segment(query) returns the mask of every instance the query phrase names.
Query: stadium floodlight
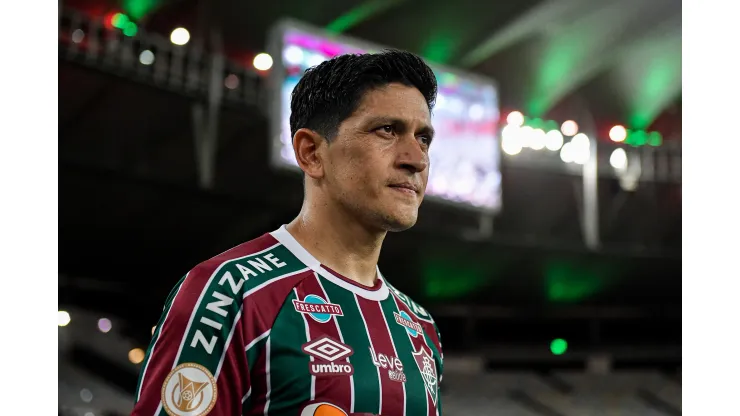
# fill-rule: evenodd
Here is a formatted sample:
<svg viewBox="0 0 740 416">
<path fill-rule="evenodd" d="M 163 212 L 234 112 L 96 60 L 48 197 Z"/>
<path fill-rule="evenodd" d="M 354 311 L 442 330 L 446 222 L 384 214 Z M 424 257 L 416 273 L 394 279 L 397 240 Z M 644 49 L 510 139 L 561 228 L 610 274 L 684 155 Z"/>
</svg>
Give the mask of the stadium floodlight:
<svg viewBox="0 0 740 416">
<path fill-rule="evenodd" d="M 533 129 L 530 136 L 529 145 L 531 149 L 536 150 L 540 150 L 544 148 L 546 144 L 546 133 L 541 129 Z"/>
<path fill-rule="evenodd" d="M 522 113 L 518 111 L 511 111 L 506 118 L 507 124 L 519 127 L 522 126 L 522 125 L 524 121 L 524 117 Z"/>
<path fill-rule="evenodd" d="M 265 53 L 261 53 L 256 55 L 253 61 L 253 65 L 257 70 L 264 71 L 268 70 L 272 67 L 273 63 L 273 59 L 269 54 Z"/>
<path fill-rule="evenodd" d="M 188 30 L 182 27 L 178 27 L 171 32 L 170 39 L 173 44 L 181 46 L 187 44 L 190 39 L 190 35 Z"/>
<path fill-rule="evenodd" d="M 142 362 L 144 360 L 145 356 L 145 352 L 140 348 L 135 348 L 131 350 L 130 350 L 128 354 L 129 361 L 133 363 L 134 364 L 138 364 Z"/>
<path fill-rule="evenodd" d="M 609 160 L 611 165 L 614 169 L 621 170 L 626 169 L 628 162 L 626 151 L 622 148 L 617 148 L 612 152 Z"/>
<path fill-rule="evenodd" d="M 507 125 L 502 131 L 501 135 L 502 139 L 501 142 L 502 150 L 507 154 L 512 156 L 520 153 L 522 149 L 522 142 L 521 137 L 522 133 L 520 128 L 513 125 Z"/>
<path fill-rule="evenodd" d="M 560 131 L 556 130 L 552 130 L 546 133 L 545 141 L 545 145 L 549 150 L 554 151 L 560 150 L 563 145 L 563 136 Z"/>
<path fill-rule="evenodd" d="M 610 139 L 615 142 L 622 142 L 626 139 L 627 135 L 627 132 L 624 126 L 618 125 L 616 125 L 610 129 L 609 134 Z"/>
<path fill-rule="evenodd" d="M 66 326 L 70 323 L 71 319 L 70 314 L 66 311 L 58 311 L 58 325 L 64 327 L 62 326 Z"/>
<path fill-rule="evenodd" d="M 573 162 L 573 153 L 571 149 L 572 143 L 570 142 L 566 142 L 562 147 L 560 151 L 560 155 L 561 159 L 564 163 L 569 163 Z"/>
<path fill-rule="evenodd" d="M 589 160 L 590 156 L 590 142 L 589 137 L 582 133 L 577 133 L 570 142 L 573 162 L 579 164 L 585 164 Z"/>
<path fill-rule="evenodd" d="M 563 135 L 568 136 L 573 136 L 577 134 L 578 132 L 578 125 L 575 121 L 571 120 L 566 120 L 568 121 L 563 122 L 561 126 L 561 131 Z"/>
</svg>

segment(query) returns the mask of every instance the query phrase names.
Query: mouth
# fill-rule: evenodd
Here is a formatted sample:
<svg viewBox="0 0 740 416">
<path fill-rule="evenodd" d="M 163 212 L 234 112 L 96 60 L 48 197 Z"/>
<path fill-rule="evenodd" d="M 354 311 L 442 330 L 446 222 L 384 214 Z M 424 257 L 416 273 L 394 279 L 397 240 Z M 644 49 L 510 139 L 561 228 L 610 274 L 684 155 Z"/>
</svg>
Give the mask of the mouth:
<svg viewBox="0 0 740 416">
<path fill-rule="evenodd" d="M 389 187 L 397 191 L 405 193 L 410 195 L 414 195 L 418 194 L 419 191 L 417 186 L 409 182 L 403 182 L 405 183 L 400 183 L 389 185 Z"/>
</svg>

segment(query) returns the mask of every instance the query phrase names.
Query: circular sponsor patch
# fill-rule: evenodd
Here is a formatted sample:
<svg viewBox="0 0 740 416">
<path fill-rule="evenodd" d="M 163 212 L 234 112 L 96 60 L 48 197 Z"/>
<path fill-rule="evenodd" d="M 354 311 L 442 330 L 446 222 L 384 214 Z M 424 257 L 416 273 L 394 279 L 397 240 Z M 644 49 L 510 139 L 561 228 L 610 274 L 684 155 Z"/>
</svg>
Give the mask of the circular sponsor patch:
<svg viewBox="0 0 740 416">
<path fill-rule="evenodd" d="M 169 416 L 205 416 L 213 409 L 217 398 L 217 386 L 216 381 L 208 369 L 201 365 L 193 363 L 183 363 L 172 370 L 164 381 L 161 393 L 161 399 L 165 410 Z"/>
<path fill-rule="evenodd" d="M 311 404 L 304 408 L 300 414 L 300 416 L 347 416 L 347 413 L 342 410 L 338 407 L 329 403 L 322 402 L 324 403 L 317 403 Z"/>
<path fill-rule="evenodd" d="M 311 295 L 305 296 L 304 302 L 306 303 L 323 305 L 328 303 L 324 299 L 316 295 Z M 328 322 L 331 318 L 331 314 L 325 313 L 309 313 L 310 316 L 320 323 L 324 323 Z"/>
</svg>

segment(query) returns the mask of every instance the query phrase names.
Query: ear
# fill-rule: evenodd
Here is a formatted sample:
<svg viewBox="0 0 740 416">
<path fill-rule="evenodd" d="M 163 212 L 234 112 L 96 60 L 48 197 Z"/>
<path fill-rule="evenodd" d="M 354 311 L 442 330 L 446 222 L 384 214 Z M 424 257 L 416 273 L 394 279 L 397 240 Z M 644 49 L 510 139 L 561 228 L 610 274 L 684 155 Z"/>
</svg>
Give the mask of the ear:
<svg viewBox="0 0 740 416">
<path fill-rule="evenodd" d="M 321 154 L 322 148 L 327 145 L 326 141 L 321 135 L 314 131 L 306 128 L 302 128 L 297 131 L 293 137 L 293 144 L 294 154 L 299 167 L 304 171 L 307 176 L 316 179 L 323 177 L 324 173 L 324 161 Z"/>
</svg>

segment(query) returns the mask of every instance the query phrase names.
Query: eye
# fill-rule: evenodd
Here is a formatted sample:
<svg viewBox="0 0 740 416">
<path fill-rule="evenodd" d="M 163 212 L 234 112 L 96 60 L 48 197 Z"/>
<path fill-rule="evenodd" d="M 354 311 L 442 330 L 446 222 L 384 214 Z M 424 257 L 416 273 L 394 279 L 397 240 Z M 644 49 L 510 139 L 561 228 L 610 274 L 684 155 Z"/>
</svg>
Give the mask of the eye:
<svg viewBox="0 0 740 416">
<path fill-rule="evenodd" d="M 385 125 L 377 129 L 387 134 L 393 134 L 395 130 L 393 126 L 391 125 Z"/>
<path fill-rule="evenodd" d="M 419 139 L 422 144 L 428 147 L 429 146 L 431 145 L 432 139 L 430 136 L 426 135 L 421 135 L 423 136 L 419 136 Z"/>
</svg>

